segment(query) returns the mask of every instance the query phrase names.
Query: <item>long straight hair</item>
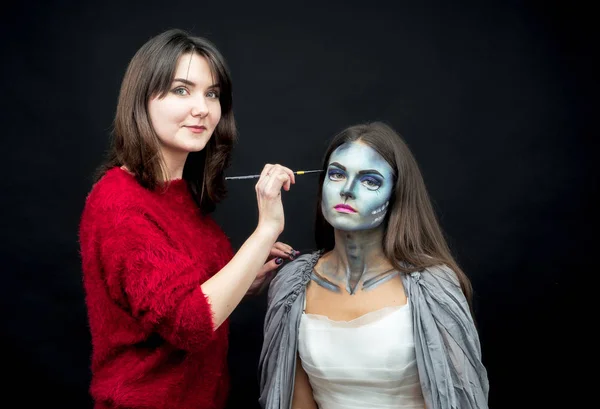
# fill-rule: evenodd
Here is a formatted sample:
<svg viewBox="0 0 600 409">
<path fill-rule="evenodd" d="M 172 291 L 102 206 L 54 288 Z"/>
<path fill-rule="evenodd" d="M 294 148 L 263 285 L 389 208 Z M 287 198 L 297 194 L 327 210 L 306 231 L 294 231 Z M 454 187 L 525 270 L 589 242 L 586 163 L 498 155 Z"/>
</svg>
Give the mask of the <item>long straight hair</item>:
<svg viewBox="0 0 600 409">
<path fill-rule="evenodd" d="M 153 37 L 138 50 L 130 62 L 123 79 L 120 91 L 112 135 L 112 142 L 106 162 L 98 170 L 97 179 L 101 178 L 109 169 L 118 166 L 125 166 L 135 177 L 140 184 L 150 190 L 168 185 L 168 172 L 161 152 L 159 139 L 152 125 L 148 110 L 148 102 L 155 97 L 163 98 L 170 89 L 179 58 L 185 54 L 196 53 L 206 59 L 216 80 L 220 86 L 221 118 L 213 134 L 202 151 L 189 153 L 184 167 L 183 175 L 199 208 L 205 213 L 213 211 L 216 204 L 226 196 L 224 171 L 230 164 L 231 151 L 237 138 L 237 132 L 232 107 L 232 86 L 230 72 L 223 57 L 214 45 L 204 38 L 191 36 L 183 30 L 173 29 Z"/>
<path fill-rule="evenodd" d="M 384 254 L 398 271 L 407 273 L 442 264 L 452 269 L 456 274 L 469 305 L 471 308 L 472 288 L 470 281 L 458 265 L 451 253 L 437 219 L 418 165 L 410 150 L 399 134 L 386 124 L 378 122 L 350 126 L 334 137 L 325 153 L 322 169 L 319 179 L 318 198 L 315 225 L 315 240 L 318 248 L 329 252 L 335 247 L 334 229 L 325 219 L 322 212 L 322 189 L 330 156 L 340 146 L 346 143 L 359 141 L 369 146 L 381 155 L 394 170 L 395 184 L 391 195 L 388 212 L 384 221 L 385 230 L 383 241 Z"/>
</svg>

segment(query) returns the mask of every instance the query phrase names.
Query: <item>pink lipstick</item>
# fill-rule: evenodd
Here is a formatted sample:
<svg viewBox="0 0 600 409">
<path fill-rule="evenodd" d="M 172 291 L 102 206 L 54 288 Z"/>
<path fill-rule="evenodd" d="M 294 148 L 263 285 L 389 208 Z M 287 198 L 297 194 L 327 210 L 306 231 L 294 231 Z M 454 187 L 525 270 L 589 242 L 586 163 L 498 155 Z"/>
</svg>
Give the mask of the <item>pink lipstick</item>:
<svg viewBox="0 0 600 409">
<path fill-rule="evenodd" d="M 339 212 L 344 213 L 357 213 L 357 211 L 353 208 L 350 206 L 346 204 L 338 204 L 333 208 Z"/>
</svg>

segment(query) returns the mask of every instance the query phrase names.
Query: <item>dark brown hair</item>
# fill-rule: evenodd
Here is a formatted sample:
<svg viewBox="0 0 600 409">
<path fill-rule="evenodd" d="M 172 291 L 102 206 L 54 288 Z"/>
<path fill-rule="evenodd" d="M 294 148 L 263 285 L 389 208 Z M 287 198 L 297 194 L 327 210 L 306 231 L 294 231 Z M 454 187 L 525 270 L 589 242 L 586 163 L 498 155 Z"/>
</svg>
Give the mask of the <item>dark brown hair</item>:
<svg viewBox="0 0 600 409">
<path fill-rule="evenodd" d="M 394 170 L 395 184 L 391 194 L 388 212 L 384 221 L 385 230 L 383 241 L 384 254 L 397 269 L 405 273 L 422 270 L 428 267 L 443 264 L 452 269 L 458 277 L 462 289 L 471 307 L 472 289 L 469 279 L 459 267 L 451 253 L 438 222 L 417 162 L 402 137 L 389 126 L 380 121 L 348 127 L 333 138 L 324 156 L 322 172 L 319 179 L 318 198 L 316 211 L 315 234 L 317 248 L 329 251 L 335 247 L 334 229 L 324 218 L 321 207 L 322 188 L 331 154 L 340 146 L 347 142 L 360 141 L 369 146 L 381 155 Z"/>
<path fill-rule="evenodd" d="M 196 53 L 206 59 L 216 80 L 220 86 L 221 118 L 213 134 L 202 151 L 189 153 L 184 167 L 183 175 L 200 209 L 205 213 L 213 211 L 216 204 L 226 196 L 224 170 L 229 166 L 232 149 L 237 137 L 236 125 L 232 109 L 232 86 L 229 70 L 223 57 L 214 45 L 204 38 L 192 36 L 182 30 L 172 29 L 153 37 L 138 50 L 130 62 L 123 79 L 119 96 L 112 135 L 112 142 L 107 161 L 99 170 L 97 177 L 102 177 L 107 170 L 116 166 L 125 166 L 135 177 L 141 185 L 149 189 L 164 187 L 168 175 L 161 153 L 159 139 L 151 124 L 148 109 L 148 101 L 157 96 L 161 99 L 168 92 L 173 80 L 179 58 L 184 54 Z"/>
</svg>

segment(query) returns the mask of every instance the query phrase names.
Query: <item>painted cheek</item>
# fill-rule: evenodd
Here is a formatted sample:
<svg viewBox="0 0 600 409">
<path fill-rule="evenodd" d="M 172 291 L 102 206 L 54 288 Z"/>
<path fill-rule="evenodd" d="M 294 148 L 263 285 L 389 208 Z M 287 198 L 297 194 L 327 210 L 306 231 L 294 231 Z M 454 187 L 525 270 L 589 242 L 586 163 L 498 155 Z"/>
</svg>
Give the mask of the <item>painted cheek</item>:
<svg viewBox="0 0 600 409">
<path fill-rule="evenodd" d="M 339 188 L 336 183 L 330 181 L 327 178 L 324 182 L 322 192 L 322 199 L 321 210 L 326 220 L 331 223 L 331 219 L 335 214 L 332 208 L 337 202 L 337 197 L 339 200 L 340 195 Z"/>
<path fill-rule="evenodd" d="M 331 198 L 333 189 L 330 181 L 326 180 L 323 185 L 322 200 L 322 204 L 323 210 L 328 210 L 331 206 Z"/>
<path fill-rule="evenodd" d="M 331 220 L 332 214 L 331 213 L 330 207 L 327 200 L 326 195 L 323 195 L 321 206 L 321 211 L 325 220 L 330 224 L 332 224 L 332 218 Z"/>
<path fill-rule="evenodd" d="M 381 206 L 381 197 L 379 197 L 375 195 L 372 195 L 375 197 L 370 197 L 368 201 L 369 214 L 370 213 L 371 213 Z"/>
</svg>

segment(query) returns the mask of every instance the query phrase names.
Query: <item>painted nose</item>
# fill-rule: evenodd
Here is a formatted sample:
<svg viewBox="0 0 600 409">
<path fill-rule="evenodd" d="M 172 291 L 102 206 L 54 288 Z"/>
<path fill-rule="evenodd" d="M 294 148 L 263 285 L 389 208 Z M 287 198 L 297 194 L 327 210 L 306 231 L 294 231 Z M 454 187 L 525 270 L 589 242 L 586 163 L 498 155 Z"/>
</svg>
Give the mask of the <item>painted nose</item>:
<svg viewBox="0 0 600 409">
<path fill-rule="evenodd" d="M 354 191 L 354 187 L 355 183 L 353 180 L 349 180 L 343 187 L 341 191 L 340 192 L 340 196 L 344 199 L 355 199 L 356 197 Z"/>
</svg>

